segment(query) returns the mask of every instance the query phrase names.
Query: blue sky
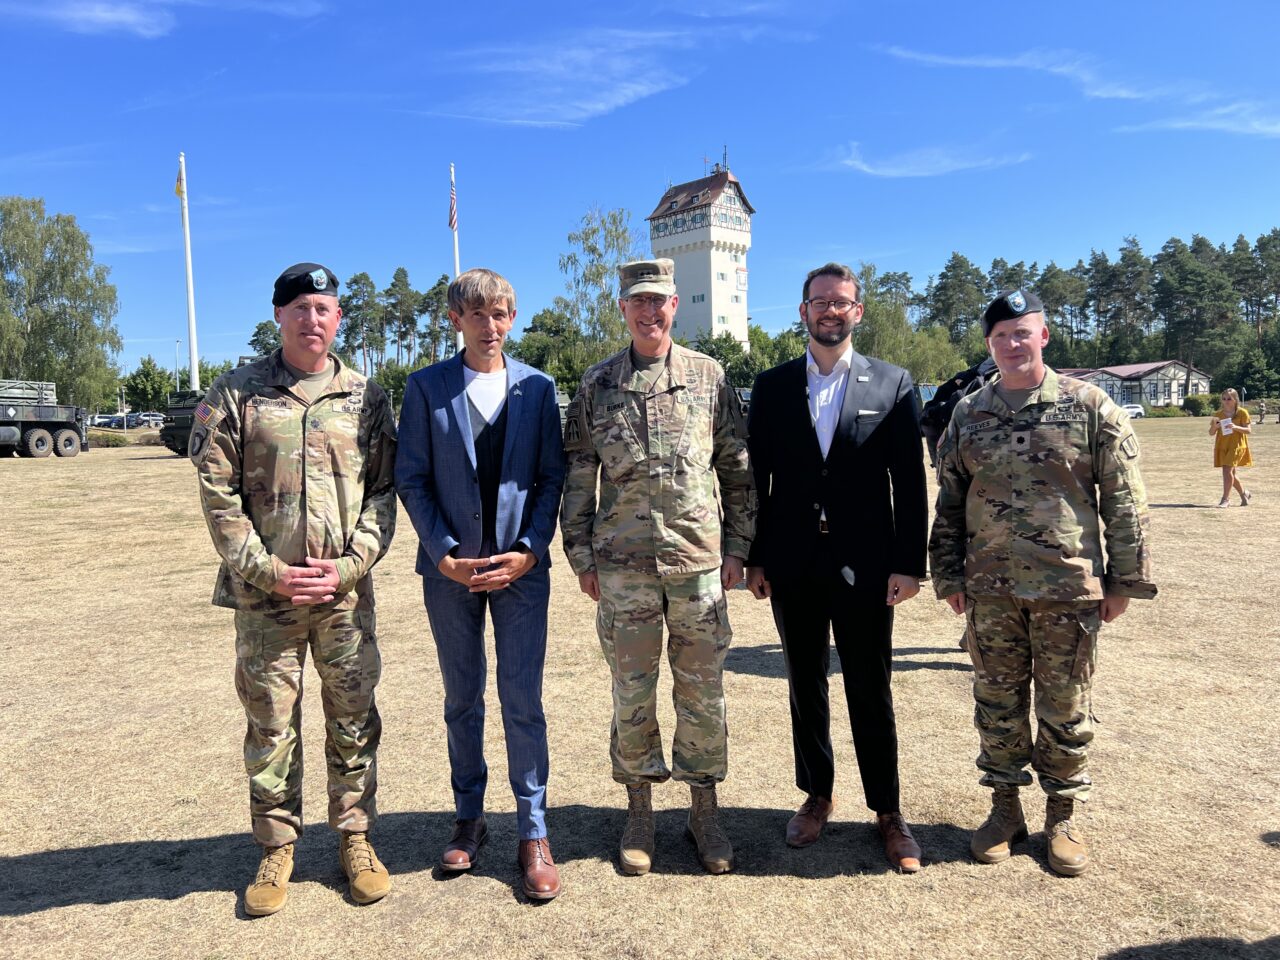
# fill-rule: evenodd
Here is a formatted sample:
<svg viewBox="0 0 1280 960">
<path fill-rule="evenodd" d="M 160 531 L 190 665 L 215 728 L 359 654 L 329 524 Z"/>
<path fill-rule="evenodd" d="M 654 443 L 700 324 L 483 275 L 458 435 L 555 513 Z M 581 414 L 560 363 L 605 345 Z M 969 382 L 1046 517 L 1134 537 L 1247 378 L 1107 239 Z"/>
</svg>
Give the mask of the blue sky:
<svg viewBox="0 0 1280 960">
<path fill-rule="evenodd" d="M 167 366 L 187 329 L 179 203 L 173 192 L 179 150 L 187 153 L 200 353 L 213 361 L 238 355 L 256 323 L 270 317 L 271 282 L 292 261 L 319 260 L 345 279 L 363 269 L 382 287 L 402 264 L 420 289 L 453 267 L 447 218 L 449 162 L 457 165 L 462 266 L 490 266 L 513 280 L 524 322 L 564 288 L 556 260 L 588 207 L 626 207 L 639 229 L 670 181 L 694 179 L 728 146 L 730 165 L 755 208 L 749 304 L 754 321 L 773 331 L 792 321 L 804 271 L 831 258 L 910 272 L 919 290 L 956 249 L 986 268 L 994 257 L 1070 265 L 1096 247 L 1113 253 L 1130 233 L 1152 254 L 1169 237 L 1201 232 L 1218 243 L 1280 227 L 1280 85 L 1275 52 L 1280 6 L 1272 3 L 793 3 L 776 0 L 453 5 L 339 0 L 0 0 L 0 78 L 7 108 L 0 130 L 0 193 L 44 197 L 49 211 L 76 215 L 119 289 L 125 369 L 149 352 Z"/>
</svg>

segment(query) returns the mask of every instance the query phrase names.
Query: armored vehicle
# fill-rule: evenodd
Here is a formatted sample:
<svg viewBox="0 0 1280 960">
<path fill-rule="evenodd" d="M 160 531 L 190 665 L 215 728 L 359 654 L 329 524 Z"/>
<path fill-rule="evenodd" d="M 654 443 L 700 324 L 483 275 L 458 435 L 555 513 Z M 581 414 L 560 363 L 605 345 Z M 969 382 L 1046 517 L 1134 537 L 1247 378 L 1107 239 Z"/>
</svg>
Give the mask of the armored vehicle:
<svg viewBox="0 0 1280 960">
<path fill-rule="evenodd" d="M 202 389 L 195 391 L 183 391 L 171 393 L 168 398 L 168 410 L 159 434 L 161 442 L 169 449 L 180 456 L 187 455 L 189 438 L 192 428 L 192 420 L 195 408 L 204 396 L 206 391 Z"/>
<path fill-rule="evenodd" d="M 48 382 L 9 380 L 0 380 L 0 456 L 7 457 L 15 451 L 25 457 L 44 458 L 55 452 L 60 457 L 73 457 L 89 447 L 87 435 L 87 414 L 83 408 L 57 404 L 55 384 Z"/>
</svg>

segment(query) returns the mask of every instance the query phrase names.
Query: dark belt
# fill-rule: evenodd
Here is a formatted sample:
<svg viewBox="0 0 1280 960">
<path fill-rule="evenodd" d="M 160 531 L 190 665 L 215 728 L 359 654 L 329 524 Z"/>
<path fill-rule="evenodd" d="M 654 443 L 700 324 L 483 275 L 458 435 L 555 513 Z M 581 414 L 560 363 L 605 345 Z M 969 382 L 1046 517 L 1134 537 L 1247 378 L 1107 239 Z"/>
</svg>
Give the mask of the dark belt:
<svg viewBox="0 0 1280 960">
<path fill-rule="evenodd" d="M 828 521 L 824 519 L 820 519 L 818 524 L 819 534 L 829 534 L 829 526 Z"/>
</svg>

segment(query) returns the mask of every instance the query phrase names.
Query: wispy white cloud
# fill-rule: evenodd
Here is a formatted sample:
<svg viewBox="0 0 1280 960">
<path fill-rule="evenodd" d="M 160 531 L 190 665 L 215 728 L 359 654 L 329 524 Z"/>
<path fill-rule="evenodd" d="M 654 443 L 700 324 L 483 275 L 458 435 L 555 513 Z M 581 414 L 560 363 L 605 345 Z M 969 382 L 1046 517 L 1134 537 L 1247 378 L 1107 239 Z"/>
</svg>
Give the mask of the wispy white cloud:
<svg viewBox="0 0 1280 960">
<path fill-rule="evenodd" d="M 205 7 L 222 12 L 246 11 L 291 18 L 311 17 L 326 12 L 330 4 L 317 0 L 51 0 L 45 3 L 17 2 L 0 2 L 0 16 L 46 22 L 65 30 L 81 34 L 125 33 L 146 39 L 153 39 L 167 35 L 179 23 L 175 9 L 186 7 Z"/>
<path fill-rule="evenodd" d="M 872 161 L 865 158 L 856 142 L 851 143 L 823 166 L 828 169 L 844 169 L 882 178 L 912 178 L 940 176 L 963 171 L 993 169 L 1022 163 L 1031 159 L 1033 155 L 1028 152 L 1012 154 L 992 154 L 969 148 L 925 147 Z"/>
<path fill-rule="evenodd" d="M 461 50 L 452 58 L 457 71 L 493 78 L 488 90 L 465 99 L 453 114 L 491 122 L 549 126 L 574 126 L 689 82 L 688 77 L 669 68 L 671 51 L 690 48 L 696 39 L 684 31 L 590 29 L 536 44 L 492 45 Z"/>
<path fill-rule="evenodd" d="M 1254 101 L 1237 101 L 1207 108 L 1184 116 L 1168 117 L 1116 128 L 1118 132 L 1142 132 L 1154 130 L 1201 130 L 1270 138 L 1280 138 L 1280 112 L 1274 107 Z"/>
<path fill-rule="evenodd" d="M 1144 100 L 1158 99 L 1170 95 L 1171 89 L 1146 88 L 1102 76 L 1095 62 L 1089 57 L 1069 51 L 1029 50 L 1015 56 L 947 55 L 918 51 L 898 46 L 889 46 L 883 52 L 899 59 L 931 66 L 955 67 L 977 69 L 1013 69 L 1040 72 L 1060 77 L 1072 82 L 1088 97 L 1101 99 Z"/>
<path fill-rule="evenodd" d="M 51 170 L 86 166 L 95 162 L 95 153 L 104 145 L 96 143 L 32 151 L 4 156 L 0 156 L 0 173 L 10 174 L 29 171 L 41 172 Z"/>
</svg>

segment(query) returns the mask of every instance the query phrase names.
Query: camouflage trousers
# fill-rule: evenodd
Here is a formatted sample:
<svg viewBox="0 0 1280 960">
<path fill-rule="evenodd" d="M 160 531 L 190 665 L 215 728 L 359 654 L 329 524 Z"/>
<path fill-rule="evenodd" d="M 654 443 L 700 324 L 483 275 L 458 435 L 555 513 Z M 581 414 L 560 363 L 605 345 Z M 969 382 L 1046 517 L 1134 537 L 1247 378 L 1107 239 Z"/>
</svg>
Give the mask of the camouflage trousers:
<svg viewBox="0 0 1280 960">
<path fill-rule="evenodd" d="M 1026 601 L 1013 598 L 970 598 L 967 603 L 967 646 L 974 665 L 975 724 L 981 738 L 977 765 L 983 772 L 980 782 L 986 787 L 1001 784 L 1024 786 L 1033 782 L 1026 768 L 1029 762 L 1046 794 L 1086 801 L 1091 783 L 1087 767 L 1087 748 L 1095 733 L 1091 706 L 1091 682 L 1096 663 L 1096 639 L 1100 624 L 1099 602 Z M 1030 717 L 1032 681 L 1037 729 L 1033 745 Z"/>
<path fill-rule="evenodd" d="M 724 660 L 732 637 L 718 569 L 680 577 L 667 577 L 601 565 L 598 570 L 601 597 L 596 617 L 601 645 L 612 674 L 614 711 L 610 739 L 613 779 L 620 783 L 664 782 L 670 777 L 699 786 L 711 786 L 724 780 L 727 772 L 727 732 L 722 677 Z M 676 725 L 672 748 L 673 771 L 667 769 L 658 722 L 656 693 L 665 619 L 669 635 L 667 653 L 672 675 Z"/>
<path fill-rule="evenodd" d="M 236 611 L 236 688 L 248 719 L 243 758 L 249 778 L 252 827 L 255 840 L 264 847 L 293 842 L 303 832 L 301 784 L 302 780 L 301 708 L 304 667 L 309 646 L 320 678 L 325 727 L 329 825 L 341 831 L 368 831 L 376 817 L 376 753 L 382 726 L 373 694 L 381 669 L 373 612 L 308 606 L 269 612 Z"/>
</svg>

